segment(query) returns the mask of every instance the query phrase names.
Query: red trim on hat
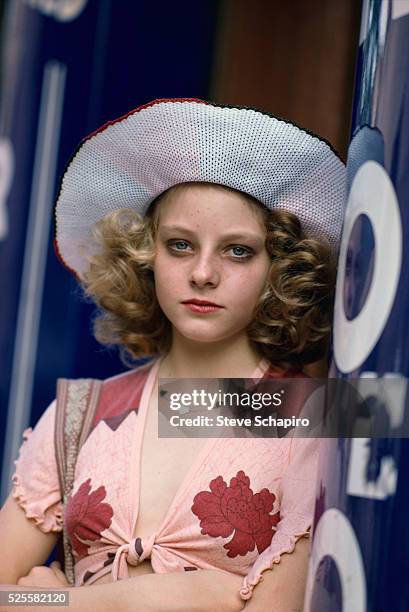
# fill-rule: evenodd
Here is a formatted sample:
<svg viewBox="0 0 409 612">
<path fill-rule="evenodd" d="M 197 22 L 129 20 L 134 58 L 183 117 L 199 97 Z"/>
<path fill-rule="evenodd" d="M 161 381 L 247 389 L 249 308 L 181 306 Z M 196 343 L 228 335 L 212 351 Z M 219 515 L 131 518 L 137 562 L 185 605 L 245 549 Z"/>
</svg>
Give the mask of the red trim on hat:
<svg viewBox="0 0 409 612">
<path fill-rule="evenodd" d="M 82 142 L 85 142 L 94 136 L 103 131 L 110 126 L 122 121 L 132 115 L 140 111 L 160 103 L 189 102 L 194 102 L 206 105 L 212 105 L 208 102 L 197 98 L 163 98 L 159 99 L 156 99 L 138 107 L 119 117 L 113 120 L 107 122 L 84 138 Z"/>
<path fill-rule="evenodd" d="M 53 239 L 53 245 L 55 254 L 57 258 L 66 270 L 72 274 L 79 283 L 82 281 L 76 271 L 71 268 L 65 261 L 60 252 L 56 235 Z"/>
</svg>

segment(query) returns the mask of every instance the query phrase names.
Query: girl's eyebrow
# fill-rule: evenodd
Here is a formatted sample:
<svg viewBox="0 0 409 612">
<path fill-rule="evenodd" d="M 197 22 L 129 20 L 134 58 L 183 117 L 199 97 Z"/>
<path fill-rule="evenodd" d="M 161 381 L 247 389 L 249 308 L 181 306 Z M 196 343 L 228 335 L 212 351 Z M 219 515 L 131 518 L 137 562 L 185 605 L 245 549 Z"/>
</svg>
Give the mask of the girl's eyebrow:
<svg viewBox="0 0 409 612">
<path fill-rule="evenodd" d="M 251 232 L 247 230 L 244 231 L 240 230 L 230 232 L 222 235 L 221 238 L 223 240 L 253 240 L 262 242 L 265 239 L 260 234 Z M 196 233 L 190 227 L 181 225 L 173 224 L 165 225 L 167 224 L 162 224 L 159 229 L 171 232 L 182 232 L 190 235 L 195 237 Z"/>
</svg>

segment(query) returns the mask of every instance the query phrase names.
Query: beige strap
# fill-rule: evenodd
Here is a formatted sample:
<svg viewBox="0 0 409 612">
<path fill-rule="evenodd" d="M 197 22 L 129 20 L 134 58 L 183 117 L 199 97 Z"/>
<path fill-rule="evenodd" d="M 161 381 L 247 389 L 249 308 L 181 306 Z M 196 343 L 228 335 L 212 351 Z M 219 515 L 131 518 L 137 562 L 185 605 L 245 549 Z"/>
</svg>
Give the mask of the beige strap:
<svg viewBox="0 0 409 612">
<path fill-rule="evenodd" d="M 57 466 L 64 511 L 64 517 L 67 502 L 71 494 L 75 475 L 75 469 L 78 453 L 90 430 L 98 402 L 103 381 L 92 379 L 79 379 L 75 380 L 57 379 L 57 394 L 55 432 L 55 449 Z M 69 583 L 74 585 L 74 559 L 72 549 L 64 522 L 63 537 L 64 559 L 64 570 Z"/>
</svg>

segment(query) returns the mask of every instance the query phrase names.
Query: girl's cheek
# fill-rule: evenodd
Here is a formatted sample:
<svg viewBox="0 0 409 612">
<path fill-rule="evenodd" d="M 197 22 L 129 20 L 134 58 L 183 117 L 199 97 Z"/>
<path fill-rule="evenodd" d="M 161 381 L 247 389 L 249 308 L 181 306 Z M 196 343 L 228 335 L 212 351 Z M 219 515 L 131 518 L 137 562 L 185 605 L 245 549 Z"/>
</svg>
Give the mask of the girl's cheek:
<svg viewBox="0 0 409 612">
<path fill-rule="evenodd" d="M 264 270 L 260 270 L 260 266 L 252 266 L 251 263 L 235 263 L 224 266 L 223 270 L 225 274 L 225 279 L 230 279 L 239 284 L 253 287 L 264 281 L 266 274 Z"/>
</svg>

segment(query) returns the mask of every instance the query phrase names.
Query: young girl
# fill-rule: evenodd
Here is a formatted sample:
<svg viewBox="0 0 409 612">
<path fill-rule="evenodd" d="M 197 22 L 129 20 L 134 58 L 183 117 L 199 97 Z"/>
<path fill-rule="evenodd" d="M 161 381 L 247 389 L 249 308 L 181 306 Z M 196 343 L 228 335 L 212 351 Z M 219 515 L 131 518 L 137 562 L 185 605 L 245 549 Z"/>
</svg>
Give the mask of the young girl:
<svg viewBox="0 0 409 612">
<path fill-rule="evenodd" d="M 83 142 L 65 171 L 56 207 L 56 248 L 60 257 L 101 309 L 94 328 L 101 343 L 118 345 L 128 358 L 150 357 L 148 363 L 104 381 L 90 417 L 89 432 L 79 452 L 71 495 L 64 501 L 56 461 L 56 401 L 48 407 L 34 430 L 27 431 L 16 466 L 13 491 L 0 514 L 0 531 L 3 553 L 0 563 L 0 582 L 27 587 L 69 588 L 70 584 L 56 564 L 42 568 L 65 524 L 75 562 L 75 588 L 70 588 L 70 602 L 74 609 L 123 610 L 275 610 L 301 609 L 308 558 L 308 539 L 314 509 L 317 440 L 292 438 L 252 439 L 158 439 L 158 378 L 224 378 L 301 377 L 303 366 L 325 356 L 330 324 L 336 251 L 341 229 L 344 201 L 344 166 L 327 143 L 287 122 L 252 109 L 215 106 L 196 99 L 156 100 L 101 128 Z M 67 407 L 86 401 L 78 392 L 67 398 Z"/>
</svg>

